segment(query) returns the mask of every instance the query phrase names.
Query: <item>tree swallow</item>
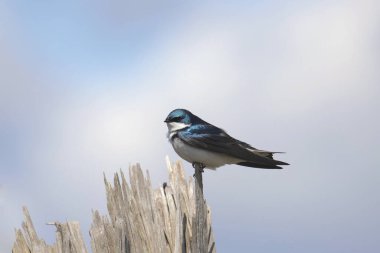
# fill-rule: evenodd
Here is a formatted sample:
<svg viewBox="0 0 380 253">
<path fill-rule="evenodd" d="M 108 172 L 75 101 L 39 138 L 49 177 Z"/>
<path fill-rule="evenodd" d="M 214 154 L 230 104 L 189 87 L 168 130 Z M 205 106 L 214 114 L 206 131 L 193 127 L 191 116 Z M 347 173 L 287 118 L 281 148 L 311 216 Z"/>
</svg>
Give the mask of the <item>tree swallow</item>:
<svg viewBox="0 0 380 253">
<path fill-rule="evenodd" d="M 238 140 L 230 136 L 223 130 L 203 120 L 189 111 L 184 109 L 176 109 L 171 112 L 164 121 L 168 127 L 168 138 L 175 151 L 180 157 L 194 165 L 199 163 L 202 168 L 216 169 L 218 167 L 228 164 L 234 164 L 251 167 L 269 169 L 283 169 L 278 165 L 290 165 L 284 162 L 273 159 L 273 154 L 282 152 L 275 152 L 260 150 L 255 148 L 244 142 Z"/>
</svg>

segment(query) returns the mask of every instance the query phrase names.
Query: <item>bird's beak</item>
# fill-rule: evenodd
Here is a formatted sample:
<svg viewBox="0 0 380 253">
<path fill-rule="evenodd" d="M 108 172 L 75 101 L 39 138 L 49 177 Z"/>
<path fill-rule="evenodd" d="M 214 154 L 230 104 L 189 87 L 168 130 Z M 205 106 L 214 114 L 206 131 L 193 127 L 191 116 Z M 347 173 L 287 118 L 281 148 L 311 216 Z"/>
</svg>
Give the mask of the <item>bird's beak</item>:
<svg viewBox="0 0 380 253">
<path fill-rule="evenodd" d="M 167 123 L 168 121 L 168 119 L 165 119 L 164 122 Z"/>
</svg>

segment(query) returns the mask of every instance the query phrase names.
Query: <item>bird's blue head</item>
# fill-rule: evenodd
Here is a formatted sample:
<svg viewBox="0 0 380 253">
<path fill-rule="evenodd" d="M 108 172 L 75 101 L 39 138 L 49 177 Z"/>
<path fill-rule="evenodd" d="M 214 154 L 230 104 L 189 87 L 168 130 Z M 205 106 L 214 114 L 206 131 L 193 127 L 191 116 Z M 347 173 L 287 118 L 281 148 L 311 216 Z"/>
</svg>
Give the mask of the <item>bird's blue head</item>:
<svg viewBox="0 0 380 253">
<path fill-rule="evenodd" d="M 209 124 L 197 116 L 193 114 L 189 111 L 185 109 L 176 109 L 169 113 L 169 114 L 165 120 L 164 122 L 168 124 L 172 123 L 176 123 L 188 125 L 201 124 Z"/>
<path fill-rule="evenodd" d="M 169 114 L 165 120 L 164 122 L 169 123 L 180 123 L 184 124 L 189 125 L 193 123 L 192 120 L 194 115 L 189 111 L 184 109 L 176 109 L 169 113 Z"/>
<path fill-rule="evenodd" d="M 187 110 L 185 109 L 176 109 L 169 113 L 169 114 L 165 120 L 164 122 L 167 123 L 168 128 L 169 130 L 169 134 L 180 130 L 185 129 L 193 125 L 204 124 L 209 124 Z"/>
</svg>

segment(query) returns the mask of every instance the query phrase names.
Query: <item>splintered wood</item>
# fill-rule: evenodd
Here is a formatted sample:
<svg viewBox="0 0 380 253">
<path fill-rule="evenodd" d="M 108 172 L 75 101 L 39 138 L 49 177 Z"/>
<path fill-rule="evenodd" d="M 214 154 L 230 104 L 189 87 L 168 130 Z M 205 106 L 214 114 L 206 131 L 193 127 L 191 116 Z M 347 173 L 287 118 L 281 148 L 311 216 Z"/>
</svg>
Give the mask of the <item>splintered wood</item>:
<svg viewBox="0 0 380 253">
<path fill-rule="evenodd" d="M 187 181 L 181 163 L 171 164 L 167 161 L 169 173 L 169 182 L 163 184 L 160 188 L 153 190 L 151 184 L 148 171 L 145 178 L 139 165 L 134 165 L 129 170 L 130 186 L 127 182 L 123 173 L 115 174 L 113 186 L 104 177 L 107 199 L 108 215 L 100 215 L 98 211 L 93 211 L 93 221 L 90 231 L 92 253 L 101 253 L 131 252 L 135 253 L 154 252 L 169 252 L 216 253 L 215 243 L 211 225 L 211 213 L 205 202 L 202 190 L 199 186 L 198 178 L 194 181 L 192 177 Z M 56 241 L 53 246 L 47 244 L 37 236 L 27 209 L 24 209 L 25 219 L 22 230 L 16 230 L 16 239 L 12 253 L 37 252 L 51 253 L 82 252 L 87 252 L 79 227 L 78 222 L 53 223 L 57 228 Z"/>
<path fill-rule="evenodd" d="M 30 216 L 28 211 L 26 207 L 24 207 L 23 210 L 25 220 L 22 225 L 22 230 L 17 228 L 16 233 L 16 240 L 13 246 L 12 253 L 24 253 L 28 252 L 35 253 L 66 253 L 70 252 L 77 253 L 85 253 L 87 252 L 78 222 L 73 222 L 61 223 L 55 222 L 48 225 L 55 225 L 57 229 L 56 234 L 56 242 L 52 245 L 47 245 L 44 240 L 43 240 L 38 237 Z"/>
</svg>

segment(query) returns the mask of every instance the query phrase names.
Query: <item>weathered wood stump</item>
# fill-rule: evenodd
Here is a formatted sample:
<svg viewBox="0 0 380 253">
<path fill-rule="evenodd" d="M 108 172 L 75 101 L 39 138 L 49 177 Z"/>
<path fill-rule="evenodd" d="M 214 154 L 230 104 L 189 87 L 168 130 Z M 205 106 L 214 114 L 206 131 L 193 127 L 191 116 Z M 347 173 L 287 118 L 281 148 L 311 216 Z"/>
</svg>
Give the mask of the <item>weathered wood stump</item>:
<svg viewBox="0 0 380 253">
<path fill-rule="evenodd" d="M 169 182 L 156 189 L 152 189 L 148 171 L 144 176 L 139 164 L 129 167 L 130 185 L 128 184 L 122 171 L 114 176 L 114 182 L 113 187 L 104 176 L 107 199 L 108 215 L 103 216 L 97 211 L 93 211 L 93 221 L 90 231 L 92 253 L 100 253 L 131 252 L 135 253 L 146 252 L 184 252 L 201 253 L 216 252 L 214 238 L 211 226 L 211 215 L 210 210 L 207 206 L 203 196 L 202 175 L 198 178 L 196 168 L 195 180 L 191 178 L 186 180 L 183 168 L 179 162 L 172 164 L 167 158 L 167 165 L 169 173 Z M 79 222 L 51 223 L 57 227 L 56 242 L 52 245 L 48 245 L 38 237 L 27 209 L 24 208 L 25 219 L 22 229 L 16 229 L 16 238 L 12 252 L 17 253 L 46 253 L 86 253 L 87 251 L 79 226 Z"/>
</svg>

